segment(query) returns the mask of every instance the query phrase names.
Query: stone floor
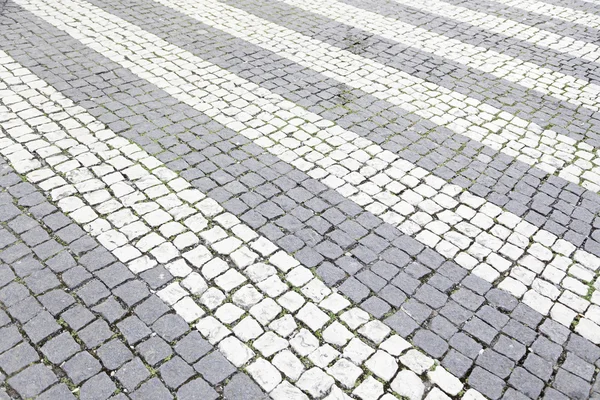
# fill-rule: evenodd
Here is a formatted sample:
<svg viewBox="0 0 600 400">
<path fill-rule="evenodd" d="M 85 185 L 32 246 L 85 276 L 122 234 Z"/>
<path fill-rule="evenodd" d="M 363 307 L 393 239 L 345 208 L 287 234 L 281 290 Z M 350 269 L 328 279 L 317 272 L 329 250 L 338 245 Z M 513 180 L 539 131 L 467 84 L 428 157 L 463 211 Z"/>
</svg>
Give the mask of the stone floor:
<svg viewBox="0 0 600 400">
<path fill-rule="evenodd" d="M 600 0 L 0 0 L 0 399 L 112 400 L 314 399 L 468 399 L 600 399 Z"/>
</svg>

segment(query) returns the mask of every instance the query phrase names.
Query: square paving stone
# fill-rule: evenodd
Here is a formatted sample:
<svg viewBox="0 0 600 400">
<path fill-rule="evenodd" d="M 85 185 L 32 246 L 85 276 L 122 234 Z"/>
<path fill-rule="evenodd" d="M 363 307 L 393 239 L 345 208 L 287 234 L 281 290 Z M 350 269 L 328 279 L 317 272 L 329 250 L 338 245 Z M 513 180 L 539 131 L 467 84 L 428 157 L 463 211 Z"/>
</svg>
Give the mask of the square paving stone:
<svg viewBox="0 0 600 400">
<path fill-rule="evenodd" d="M 100 247 L 84 255 L 79 259 L 79 263 L 91 272 L 98 270 L 116 261 L 116 258 L 109 252 L 105 249 Z"/>
<path fill-rule="evenodd" d="M 25 278 L 25 282 L 28 287 L 33 293 L 37 295 L 47 291 L 56 287 L 60 285 L 60 283 L 53 272 L 47 268 L 35 272 Z"/>
<path fill-rule="evenodd" d="M 541 321 L 543 316 L 531 308 L 522 303 L 521 303 L 511 312 L 511 317 L 534 329 L 538 326 Z"/>
<path fill-rule="evenodd" d="M 0 329 L 0 354 L 10 349 L 15 345 L 23 340 L 23 338 L 20 333 L 16 326 L 13 325 Z"/>
<path fill-rule="evenodd" d="M 26 255 L 31 254 L 31 250 L 23 243 L 17 243 L 4 250 L 0 254 L 0 258 L 3 261 L 12 265 L 20 259 Z"/>
<path fill-rule="evenodd" d="M 70 306 L 75 303 L 74 297 L 61 289 L 57 289 L 49 292 L 43 295 L 38 297 L 43 306 L 55 316 L 59 314 Z"/>
<path fill-rule="evenodd" d="M 150 293 L 145 284 L 138 280 L 134 280 L 123 284 L 113 290 L 113 294 L 119 298 L 126 304 L 130 307 L 138 303 L 148 297 Z"/>
<path fill-rule="evenodd" d="M 0 356 L 0 367 L 7 374 L 11 375 L 28 365 L 39 360 L 38 354 L 33 347 L 26 343 L 21 343 L 1 355 Z"/>
<path fill-rule="evenodd" d="M 132 400 L 172 400 L 173 397 L 165 386 L 157 378 L 153 378 L 141 385 L 139 389 L 134 392 L 130 396 Z"/>
<path fill-rule="evenodd" d="M 549 340 L 542 336 L 541 336 L 536 339 L 531 348 L 534 352 L 547 360 L 555 363 L 561 355 L 563 350 L 561 346 Z"/>
<path fill-rule="evenodd" d="M 43 311 L 26 323 L 23 327 L 23 329 L 25 332 L 33 342 L 38 343 L 49 336 L 61 329 L 60 325 L 58 325 L 52 315 L 46 311 Z"/>
<path fill-rule="evenodd" d="M 55 386 L 54 386 L 47 390 L 38 397 L 37 396 L 37 400 L 76 400 L 76 398 L 73 394 L 69 389 L 67 385 L 63 383 L 61 383 Z"/>
<path fill-rule="evenodd" d="M 56 231 L 67 225 L 71 223 L 71 219 L 59 212 L 47 216 L 43 218 L 43 221 L 51 230 Z"/>
<path fill-rule="evenodd" d="M 526 347 L 520 343 L 515 340 L 511 339 L 502 334 L 494 345 L 494 350 L 505 356 L 506 356 L 514 361 L 518 361 L 525 355 L 526 351 Z"/>
<path fill-rule="evenodd" d="M 533 353 L 529 353 L 522 366 L 527 369 L 531 373 L 535 375 L 539 378 L 546 382 L 550 380 L 554 372 L 553 365 L 549 362 L 541 357 Z"/>
<path fill-rule="evenodd" d="M 493 373 L 499 377 L 504 379 L 508 377 L 511 373 L 514 367 L 514 363 L 506 357 L 490 349 L 486 349 L 480 353 L 476 360 L 476 364 L 480 366 Z"/>
<path fill-rule="evenodd" d="M 373 296 L 365 300 L 361 305 L 362 309 L 368 312 L 376 318 L 379 319 L 384 316 L 388 312 L 389 312 L 391 308 L 389 304 L 377 297 Z"/>
<path fill-rule="evenodd" d="M 432 332 L 428 330 L 421 329 L 417 331 L 413 337 L 413 341 L 415 345 L 422 349 L 432 357 L 437 358 L 441 358 L 448 348 L 447 342 L 437 335 Z"/>
<path fill-rule="evenodd" d="M 152 326 L 152 330 L 168 342 L 172 342 L 185 334 L 190 329 L 187 323 L 179 316 L 175 314 L 167 314 L 158 319 Z"/>
<path fill-rule="evenodd" d="M 43 311 L 42 305 L 32 296 L 30 296 L 22 300 L 18 303 L 12 306 L 7 310 L 11 317 L 18 321 L 19 323 L 24 324 Z"/>
<path fill-rule="evenodd" d="M 70 380 L 77 385 L 83 381 L 97 374 L 102 368 L 101 363 L 87 351 L 84 351 L 77 354 L 63 364 L 61 368 L 65 371 Z"/>
<path fill-rule="evenodd" d="M 118 320 L 126 314 L 126 311 L 116 299 L 112 296 L 108 297 L 108 298 L 92 308 L 93 311 L 98 313 L 107 320 L 111 324 Z"/>
<path fill-rule="evenodd" d="M 173 389 L 177 388 L 192 376 L 195 374 L 195 370 L 181 358 L 176 356 L 171 359 L 163 364 L 159 369 L 161 375 L 165 384 L 169 387 Z"/>
<path fill-rule="evenodd" d="M 219 394 L 205 381 L 201 378 L 197 378 L 182 386 L 177 392 L 177 400 L 214 400 L 218 398 Z"/>
<path fill-rule="evenodd" d="M 68 324 L 70 328 L 76 331 L 82 328 L 94 320 L 95 316 L 86 308 L 78 304 L 71 308 L 61 314 L 61 318 Z"/>
<path fill-rule="evenodd" d="M 71 289 L 75 288 L 79 286 L 93 277 L 93 275 L 89 273 L 86 269 L 81 266 L 76 266 L 62 273 L 61 278 L 66 285 Z"/>
<path fill-rule="evenodd" d="M 521 392 L 531 398 L 538 398 L 541 392 L 544 387 L 544 383 L 526 370 L 518 366 L 512 373 L 509 380 L 509 383 Z"/>
<path fill-rule="evenodd" d="M 500 398 L 505 384 L 503 380 L 479 367 L 475 367 L 468 378 L 469 385 L 474 388 L 487 397 L 494 400 Z"/>
<path fill-rule="evenodd" d="M 236 371 L 236 369 L 219 351 L 214 351 L 201 359 L 193 366 L 202 376 L 206 380 L 213 385 L 221 382 Z"/>
<path fill-rule="evenodd" d="M 418 280 L 410 276 L 404 272 L 401 272 L 390 282 L 401 290 L 407 295 L 412 295 L 419 286 L 422 283 Z"/>
<path fill-rule="evenodd" d="M 22 300 L 29 296 L 29 292 L 25 286 L 19 283 L 13 282 L 0 290 L 0 300 L 6 307 L 10 307 L 16 304 Z"/>
<path fill-rule="evenodd" d="M 79 256 L 90 251 L 98 247 L 98 243 L 95 240 L 88 236 L 84 236 L 68 244 L 68 248 L 72 251 L 71 252 L 77 256 Z"/>
<path fill-rule="evenodd" d="M 141 320 L 150 325 L 163 315 L 170 311 L 170 307 L 157 296 L 156 295 L 152 295 L 149 297 L 139 305 L 135 307 L 135 313 Z"/>
<path fill-rule="evenodd" d="M 92 306 L 99 302 L 100 300 L 104 299 L 110 295 L 110 292 L 102 282 L 97 279 L 93 279 L 80 288 L 76 292 L 77 294 L 83 301 L 87 306 Z"/>
<path fill-rule="evenodd" d="M 213 349 L 212 345 L 207 341 L 201 337 L 200 333 L 194 330 L 178 341 L 174 348 L 174 349 L 187 363 L 193 363 Z"/>
<path fill-rule="evenodd" d="M 415 320 L 420 325 L 428 319 L 431 315 L 433 311 L 430 307 L 410 297 L 402 306 L 402 310 L 403 310 Z"/>
<path fill-rule="evenodd" d="M 595 369 L 593 365 L 588 363 L 576 355 L 572 353 L 568 353 L 566 358 L 561 367 L 566 370 L 586 380 L 590 382 L 594 373 Z"/>
<path fill-rule="evenodd" d="M 127 341 L 129 345 L 134 345 L 147 337 L 149 337 L 152 332 L 139 318 L 133 316 L 127 318 L 121 322 L 117 323 L 117 326 Z"/>
<path fill-rule="evenodd" d="M 0 327 L 3 327 L 11 323 L 11 321 L 9 317 L 4 311 L 0 310 Z"/>
<path fill-rule="evenodd" d="M 95 273 L 98 278 L 109 288 L 111 289 L 134 277 L 134 275 L 130 272 L 128 268 L 121 263 L 117 262 L 113 264 L 100 270 Z"/>
<path fill-rule="evenodd" d="M 403 310 L 399 310 L 399 311 L 382 321 L 401 336 L 405 338 L 411 335 L 420 326 Z"/>
<path fill-rule="evenodd" d="M 390 284 L 384 287 L 378 294 L 379 297 L 384 300 L 392 306 L 398 308 L 405 302 L 407 298 L 405 294 L 400 289 Z"/>
<path fill-rule="evenodd" d="M 100 359 L 105 368 L 110 370 L 114 370 L 118 368 L 126 362 L 134 358 L 131 352 L 122 342 L 117 339 L 113 339 L 103 345 L 97 349 L 96 353 Z"/>
<path fill-rule="evenodd" d="M 338 289 L 345 295 L 349 297 L 352 301 L 357 302 L 364 300 L 368 296 L 370 292 L 367 286 L 366 286 L 351 276 L 350 278 L 346 279 L 342 285 L 340 285 Z"/>
<path fill-rule="evenodd" d="M 498 333 L 499 332 L 478 318 L 473 318 L 464 325 L 464 330 L 472 335 L 476 338 L 489 345 Z"/>
<path fill-rule="evenodd" d="M 570 334 L 570 330 L 564 326 L 557 322 L 550 319 L 546 319 L 539 328 L 541 332 L 547 335 L 550 339 L 559 344 L 564 344 L 567 340 Z"/>
<path fill-rule="evenodd" d="M 57 273 L 65 272 L 72 268 L 76 266 L 76 262 L 72 256 L 66 251 L 62 251 L 44 263 L 53 271 Z"/>
<path fill-rule="evenodd" d="M 43 353 L 48 359 L 51 362 L 55 364 L 59 364 L 81 350 L 79 345 L 68 332 L 64 332 L 59 335 L 49 340 L 43 345 L 41 349 Z"/>
<path fill-rule="evenodd" d="M 92 400 L 106 400 L 114 393 L 117 388 L 116 386 L 110 378 L 105 372 L 101 372 L 88 380 L 81 386 L 80 393 L 80 399 L 83 400 L 87 399 Z"/>
<path fill-rule="evenodd" d="M 473 365 L 473 361 L 459 352 L 453 349 L 451 349 L 446 355 L 443 359 L 441 364 L 452 374 L 459 378 L 463 377 L 471 367 Z"/>
<path fill-rule="evenodd" d="M 113 333 L 110 329 L 108 325 L 105 321 L 99 319 L 80 330 L 77 334 L 79 338 L 83 341 L 88 348 L 93 348 L 103 343 L 113 336 Z"/>
<path fill-rule="evenodd" d="M 26 257 L 12 263 L 10 263 L 14 270 L 17 275 L 21 277 L 25 277 L 31 274 L 44 268 L 43 264 L 33 257 L 29 256 L 31 257 Z M 3 253 L 7 251 L 6 249 Z"/>
<path fill-rule="evenodd" d="M 164 267 L 159 265 L 159 266 L 150 269 L 140 274 L 140 277 L 154 290 L 156 290 L 170 282 L 173 278 L 170 272 Z"/>
<path fill-rule="evenodd" d="M 471 359 L 475 359 L 479 354 L 483 347 L 476 341 L 470 337 L 461 332 L 459 332 L 451 338 L 449 342 L 450 346 L 457 350 Z"/>
<path fill-rule="evenodd" d="M 600 348 L 592 343 L 588 340 L 576 334 L 571 334 L 568 342 L 566 347 L 568 351 L 571 351 L 581 358 L 591 363 L 595 363 L 600 357 Z"/>
<path fill-rule="evenodd" d="M 50 368 L 41 364 L 34 364 L 7 380 L 8 384 L 20 394 L 24 398 L 34 397 L 56 382 L 57 378 Z"/>
<path fill-rule="evenodd" d="M 2 287 L 6 285 L 14 280 L 16 276 L 15 275 L 8 265 L 4 264 L 0 265 L 0 287 Z"/>
<path fill-rule="evenodd" d="M 22 234 L 21 233 L 21 238 L 28 246 L 32 247 L 44 242 L 50 238 L 47 232 L 41 227 L 37 226 L 30 230 Z"/>
<path fill-rule="evenodd" d="M 432 319 L 430 323 L 430 329 L 435 333 L 447 340 L 449 339 L 457 332 L 458 328 L 445 318 L 440 315 L 438 315 Z"/>
<path fill-rule="evenodd" d="M 582 379 L 560 368 L 554 379 L 553 387 L 555 388 L 572 399 L 584 399 L 589 397 L 591 385 Z"/>
<path fill-rule="evenodd" d="M 134 391 L 136 387 L 150 376 L 150 373 L 146 367 L 140 359 L 137 357 L 123 365 L 115 374 L 120 383 L 130 392 Z"/>
<path fill-rule="evenodd" d="M 536 337 L 536 332 L 520 323 L 513 320 L 510 320 L 506 326 L 502 328 L 503 333 L 504 333 L 516 340 L 526 345 L 531 345 L 534 341 Z"/>
<path fill-rule="evenodd" d="M 53 239 L 51 239 L 33 248 L 33 250 L 37 257 L 42 260 L 46 260 L 60 252 L 64 248 L 60 244 Z"/>
<path fill-rule="evenodd" d="M 269 398 L 260 388 L 256 383 L 245 374 L 241 373 L 236 373 L 224 387 L 224 394 L 225 398 L 234 399 L 242 399 L 265 400 Z"/>
<path fill-rule="evenodd" d="M 468 289 L 464 288 L 460 288 L 460 289 L 452 294 L 451 298 L 459 304 L 464 307 L 470 310 L 475 311 L 480 307 L 484 300 L 484 298 L 476 294 L 472 291 Z"/>
<path fill-rule="evenodd" d="M 154 366 L 165 359 L 171 356 L 173 352 L 170 346 L 164 340 L 157 336 L 154 336 L 138 345 L 136 349 L 144 359 L 149 365 Z"/>
<path fill-rule="evenodd" d="M 29 230 L 33 228 L 38 225 L 37 221 L 25 215 L 21 215 L 9 222 L 8 226 L 14 231 L 18 234 Z"/>
<path fill-rule="evenodd" d="M 64 242 L 68 244 L 78 239 L 84 235 L 85 231 L 78 226 L 74 224 L 70 224 L 56 232 L 56 235 Z"/>
</svg>

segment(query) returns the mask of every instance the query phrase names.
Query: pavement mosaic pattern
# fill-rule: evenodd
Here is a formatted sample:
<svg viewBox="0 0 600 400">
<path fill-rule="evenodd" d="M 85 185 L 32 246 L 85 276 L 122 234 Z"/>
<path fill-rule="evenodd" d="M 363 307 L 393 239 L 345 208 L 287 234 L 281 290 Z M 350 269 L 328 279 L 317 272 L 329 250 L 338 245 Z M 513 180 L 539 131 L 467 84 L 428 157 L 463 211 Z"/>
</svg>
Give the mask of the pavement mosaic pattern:
<svg viewBox="0 0 600 400">
<path fill-rule="evenodd" d="M 600 399 L 600 1 L 596 0 L 276 0 L 0 0 L 0 399 L 164 400 L 429 399 Z"/>
</svg>

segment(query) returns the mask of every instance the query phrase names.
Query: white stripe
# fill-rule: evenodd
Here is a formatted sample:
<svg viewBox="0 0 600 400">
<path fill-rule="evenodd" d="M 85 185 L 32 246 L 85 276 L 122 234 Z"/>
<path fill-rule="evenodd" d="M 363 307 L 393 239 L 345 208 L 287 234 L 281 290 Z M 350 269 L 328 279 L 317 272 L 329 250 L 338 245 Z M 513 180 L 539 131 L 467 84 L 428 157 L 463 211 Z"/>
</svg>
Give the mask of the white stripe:
<svg viewBox="0 0 600 400">
<path fill-rule="evenodd" d="M 600 47 L 595 44 L 560 35 L 508 19 L 477 11 L 464 7 L 437 0 L 412 1 L 408 0 L 393 0 L 397 3 L 456 21 L 469 24 L 476 27 L 531 43 L 535 45 L 552 49 L 558 52 L 567 54 L 593 62 L 597 62 L 600 58 Z"/>
<path fill-rule="evenodd" d="M 600 158 L 591 146 L 548 130 L 491 106 L 371 60 L 316 40 L 229 6 L 212 1 L 156 0 L 163 4 L 209 25 L 280 55 L 332 78 L 426 118 L 440 125 L 444 125 L 456 132 L 539 168 L 549 173 L 555 173 L 572 182 L 579 184 L 594 192 L 600 191 Z M 576 159 L 577 155 L 584 159 Z"/>
<path fill-rule="evenodd" d="M 566 7 L 559 6 L 539 1 L 531 0 L 491 0 L 501 4 L 548 17 L 566 21 L 596 29 L 600 28 L 600 16 L 587 12 Z"/>
<path fill-rule="evenodd" d="M 63 28 L 74 37 L 89 42 L 81 32 L 95 36 L 94 42 L 89 45 L 170 93 L 180 100 L 201 110 L 223 124 L 253 140 L 259 145 L 363 206 L 435 249 L 492 282 L 501 274 L 510 273 L 512 277 L 504 279 L 500 286 L 512 292 L 541 313 L 550 315 L 568 326 L 577 313 L 555 309 L 563 307 L 560 303 L 554 304 L 540 293 L 557 298 L 546 290 L 551 286 L 563 296 L 558 300 L 570 304 L 573 295 L 589 307 L 589 302 L 570 292 L 574 288 L 566 273 L 552 275 L 553 284 L 541 279 L 557 268 L 563 271 L 584 271 L 581 276 L 593 275 L 600 262 L 596 257 L 542 230 L 538 230 L 518 217 L 465 192 L 455 185 L 451 185 L 351 132 L 345 131 L 275 95 L 200 59 L 189 53 L 165 42 L 159 38 L 84 2 L 63 1 L 54 7 L 53 17 L 44 19 L 60 27 L 61 23 L 53 18 L 68 20 L 73 16 L 79 20 L 75 28 Z M 229 104 L 209 92 L 227 97 Z M 489 232 L 482 232 L 476 225 L 484 226 Z M 119 43 L 110 37 L 117 32 Z M 153 54 L 160 54 L 165 58 L 157 59 Z M 135 54 L 129 48 L 139 49 Z M 103 31 L 112 32 L 104 36 Z"/>
<path fill-rule="evenodd" d="M 244 367 L 272 395 L 301 395 L 288 383 L 261 381 L 260 368 L 274 368 L 259 355 L 264 349 L 259 338 L 250 345 L 249 331 L 232 330 L 241 340 L 235 339 L 224 323 L 236 322 L 225 319 L 251 298 L 241 293 L 253 289 L 259 297 L 246 307 L 251 315 L 262 324 L 264 330 L 281 333 L 290 329 L 283 338 L 271 333 L 268 341 L 281 342 L 281 350 L 296 352 L 297 356 L 314 360 L 319 351 L 316 347 L 306 354 L 297 351 L 294 342 L 301 323 L 315 331 L 323 329 L 323 338 L 310 337 L 322 346 L 330 342 L 343 348 L 351 338 L 359 337 L 334 322 L 328 331 L 331 306 L 337 315 L 352 304 L 329 289 L 304 266 L 209 199 L 140 148 L 115 134 L 80 107 L 76 106 L 0 50 L 0 101 L 0 124 L 9 136 L 0 135 L 0 152 L 30 180 L 46 190 L 62 210 L 97 238 L 99 242 L 137 273 L 161 263 L 176 277 L 182 278 L 181 284 L 174 282 L 156 293 L 190 323 L 198 319 L 197 329 L 238 368 Z M 204 310 L 196 305 L 191 295 L 200 295 L 220 289 L 234 301 L 223 308 L 211 307 L 200 297 Z M 345 374 L 356 373 L 374 385 L 358 366 L 377 371 L 374 361 L 366 360 L 350 371 L 346 363 Z M 355 310 L 368 318 L 353 329 L 370 339 L 374 337 L 362 328 L 369 319 L 366 313 Z M 290 311 L 277 305 L 291 305 L 289 294 L 293 292 L 299 309 Z M 382 345 L 378 356 L 402 362 L 398 355 L 392 356 L 383 350 L 390 343 Z M 2 84 L 2 80 L 12 81 L 20 90 L 25 84 L 29 89 L 16 92 Z M 371 319 L 367 325 L 383 329 L 384 337 L 389 336 L 390 329 Z M 58 154 L 78 155 L 74 158 L 65 157 L 64 164 L 53 164 Z M 396 336 L 391 340 L 404 345 L 403 353 L 413 348 L 409 343 Z M 260 304 L 271 304 L 272 313 L 259 313 Z M 31 117 L 24 121 L 13 110 L 26 110 Z M 167 217 L 159 224 L 153 224 L 159 218 L 152 215 L 160 210 Z M 275 274 L 286 274 L 287 287 Z M 206 267 L 221 260 L 222 269 Z M 301 377 L 296 386 L 306 390 L 306 384 Z M 177 232 L 174 240 L 168 240 L 169 232 Z M 120 195 L 127 187 L 132 191 L 125 196 Z M 48 109 L 55 111 L 47 117 L 42 117 Z M 217 235 L 215 227 L 221 227 L 222 236 Z M 198 237 L 211 249 L 198 244 Z M 460 381 L 453 376 L 454 383 L 462 388 Z M 342 393 L 341 389 L 333 387 L 334 393 Z M 255 264 L 262 257 L 269 260 Z M 236 278 L 246 282 L 235 284 Z M 296 286 L 302 296 L 292 290 Z M 19 78 L 24 85 L 17 86 Z M 373 354 L 377 347 L 368 350 Z"/>
<path fill-rule="evenodd" d="M 334 0 L 323 2 L 319 0 L 280 0 L 285 3 L 385 38 L 464 65 L 537 91 L 577 105 L 582 105 L 595 111 L 600 110 L 600 86 L 522 60 L 481 47 L 472 45 L 390 18 Z"/>
</svg>

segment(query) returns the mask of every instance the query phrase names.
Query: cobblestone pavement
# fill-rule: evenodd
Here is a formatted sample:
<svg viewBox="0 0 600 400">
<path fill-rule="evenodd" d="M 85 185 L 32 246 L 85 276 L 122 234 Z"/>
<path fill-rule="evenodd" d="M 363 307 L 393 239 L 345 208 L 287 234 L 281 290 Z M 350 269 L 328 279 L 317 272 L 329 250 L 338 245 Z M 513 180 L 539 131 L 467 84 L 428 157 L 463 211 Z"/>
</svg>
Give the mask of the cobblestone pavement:
<svg viewBox="0 0 600 400">
<path fill-rule="evenodd" d="M 441 399 L 600 399 L 600 0 L 0 0 L 0 399 L 164 400 Z"/>
</svg>

